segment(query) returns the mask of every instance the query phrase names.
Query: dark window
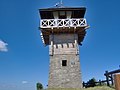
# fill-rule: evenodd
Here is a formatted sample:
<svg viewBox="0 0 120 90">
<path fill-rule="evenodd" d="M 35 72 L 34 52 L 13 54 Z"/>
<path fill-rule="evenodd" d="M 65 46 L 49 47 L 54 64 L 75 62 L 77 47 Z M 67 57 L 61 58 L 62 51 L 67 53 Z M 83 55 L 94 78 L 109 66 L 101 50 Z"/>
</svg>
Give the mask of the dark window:
<svg viewBox="0 0 120 90">
<path fill-rule="evenodd" d="M 49 11 L 45 12 L 47 11 L 42 11 L 40 12 L 41 16 L 41 19 L 54 19 L 53 13 Z"/>
<path fill-rule="evenodd" d="M 72 14 L 71 18 L 83 18 L 85 13 L 85 10 L 74 10 L 73 12 L 72 10 Z"/>
<path fill-rule="evenodd" d="M 67 66 L 67 60 L 62 60 L 62 66 Z"/>
</svg>

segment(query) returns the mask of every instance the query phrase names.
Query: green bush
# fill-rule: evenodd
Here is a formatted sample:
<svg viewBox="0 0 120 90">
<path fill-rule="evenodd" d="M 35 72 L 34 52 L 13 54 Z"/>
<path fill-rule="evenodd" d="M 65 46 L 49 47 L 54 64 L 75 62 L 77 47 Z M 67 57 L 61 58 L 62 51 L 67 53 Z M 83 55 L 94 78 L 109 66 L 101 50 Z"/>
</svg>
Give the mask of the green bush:
<svg viewBox="0 0 120 90">
<path fill-rule="evenodd" d="M 43 89 L 43 85 L 42 84 L 38 82 L 36 85 L 37 89 L 38 90 L 42 90 Z"/>
</svg>

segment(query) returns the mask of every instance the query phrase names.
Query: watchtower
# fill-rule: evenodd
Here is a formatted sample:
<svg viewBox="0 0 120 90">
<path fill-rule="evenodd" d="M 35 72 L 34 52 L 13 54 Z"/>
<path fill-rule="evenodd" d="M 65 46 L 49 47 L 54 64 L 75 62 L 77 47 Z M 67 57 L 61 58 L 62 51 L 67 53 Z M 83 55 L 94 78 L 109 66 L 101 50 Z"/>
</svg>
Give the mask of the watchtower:
<svg viewBox="0 0 120 90">
<path fill-rule="evenodd" d="M 41 19 L 40 23 L 41 37 L 43 42 L 45 46 L 49 45 L 50 66 L 49 75 L 48 88 L 82 88 L 82 84 L 80 67 L 79 50 L 79 45 L 83 45 L 81 43 L 83 40 L 86 33 L 86 30 L 88 27 L 86 20 L 84 17 L 86 9 L 85 7 L 67 7 L 59 6 L 57 7 L 51 8 L 39 9 L 39 11 Z"/>
</svg>

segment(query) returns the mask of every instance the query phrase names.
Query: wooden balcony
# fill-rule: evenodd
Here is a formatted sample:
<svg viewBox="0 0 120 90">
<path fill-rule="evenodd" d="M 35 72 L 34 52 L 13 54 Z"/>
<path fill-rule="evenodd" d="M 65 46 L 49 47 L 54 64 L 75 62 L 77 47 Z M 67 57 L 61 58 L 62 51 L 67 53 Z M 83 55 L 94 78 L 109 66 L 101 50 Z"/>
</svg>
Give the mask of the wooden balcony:
<svg viewBox="0 0 120 90">
<path fill-rule="evenodd" d="M 45 29 L 51 28 L 51 29 L 55 28 L 66 27 L 70 27 L 68 28 L 72 27 L 76 28 L 77 27 L 86 27 L 87 25 L 86 19 L 82 18 L 78 19 L 42 19 L 40 23 L 40 28 Z"/>
</svg>

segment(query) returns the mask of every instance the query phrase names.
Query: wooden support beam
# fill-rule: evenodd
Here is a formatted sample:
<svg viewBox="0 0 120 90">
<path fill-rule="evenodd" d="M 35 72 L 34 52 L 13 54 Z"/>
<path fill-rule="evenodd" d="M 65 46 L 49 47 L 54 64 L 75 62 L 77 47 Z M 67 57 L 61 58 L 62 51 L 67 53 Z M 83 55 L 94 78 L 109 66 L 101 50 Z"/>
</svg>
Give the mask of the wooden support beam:
<svg viewBox="0 0 120 90">
<path fill-rule="evenodd" d="M 114 76 L 115 88 L 116 90 L 120 90 L 120 74 L 115 74 Z"/>
<path fill-rule="evenodd" d="M 115 70 L 107 73 L 109 76 L 109 74 L 120 73 L 120 69 L 116 70 Z M 106 74 L 106 73 L 104 74 L 105 76 Z"/>
</svg>

